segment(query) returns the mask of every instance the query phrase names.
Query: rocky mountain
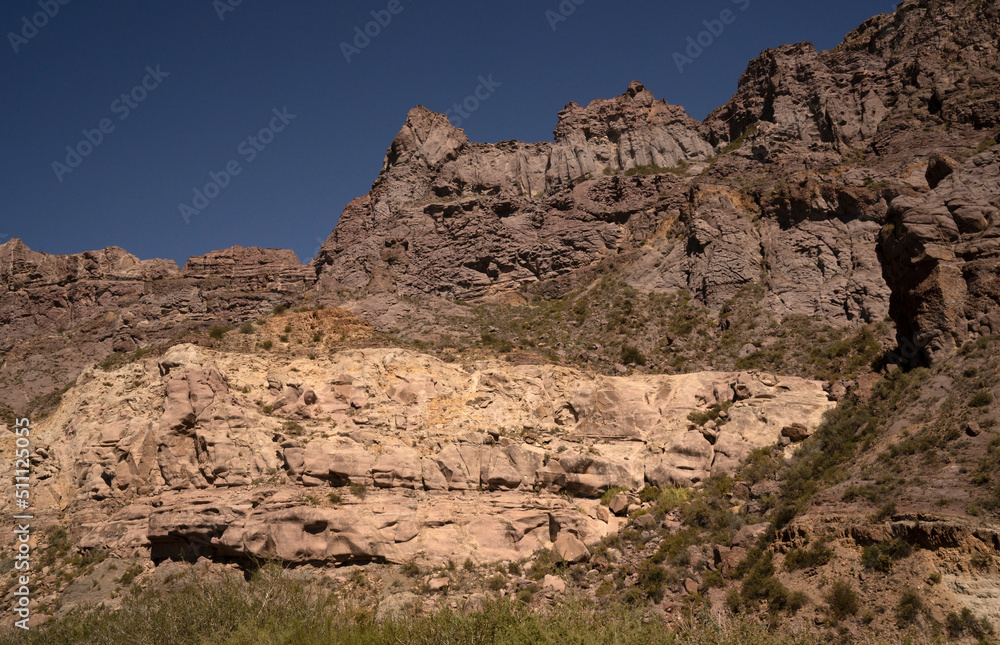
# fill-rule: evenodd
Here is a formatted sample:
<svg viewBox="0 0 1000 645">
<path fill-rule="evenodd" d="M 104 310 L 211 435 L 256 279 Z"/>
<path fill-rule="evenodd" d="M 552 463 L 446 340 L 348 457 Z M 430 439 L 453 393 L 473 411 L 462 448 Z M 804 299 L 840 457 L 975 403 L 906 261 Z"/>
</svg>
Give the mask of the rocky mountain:
<svg viewBox="0 0 1000 645">
<path fill-rule="evenodd" d="M 550 142 L 474 144 L 444 116 L 418 106 L 409 112 L 369 193 L 349 203 L 313 263 L 304 266 L 291 251 L 236 247 L 191 258 L 183 268 L 162 260 L 142 261 L 118 248 L 61 257 L 35 252 L 16 239 L 0 245 L 0 445 L 12 452 L 14 415 L 33 419 L 33 510 L 45 530 L 35 538 L 45 562 L 38 578 L 42 617 L 56 617 L 90 599 L 118 606 L 131 580 L 155 590 L 179 570 L 213 575 L 270 559 L 373 601 L 385 616 L 467 606 L 505 596 L 544 609 L 565 593 L 603 603 L 619 597 L 667 620 L 752 613 L 799 630 L 811 627 L 846 640 L 874 631 L 891 640 L 922 633 L 989 642 L 991 622 L 1000 621 L 1000 552 L 996 337 L 1000 332 L 997 234 L 1000 185 L 999 5 L 979 0 L 909 0 L 861 25 L 829 52 L 800 42 L 764 52 L 747 67 L 731 100 L 700 122 L 633 81 L 619 97 L 565 106 Z M 111 574 L 122 563 L 134 575 Z"/>
</svg>

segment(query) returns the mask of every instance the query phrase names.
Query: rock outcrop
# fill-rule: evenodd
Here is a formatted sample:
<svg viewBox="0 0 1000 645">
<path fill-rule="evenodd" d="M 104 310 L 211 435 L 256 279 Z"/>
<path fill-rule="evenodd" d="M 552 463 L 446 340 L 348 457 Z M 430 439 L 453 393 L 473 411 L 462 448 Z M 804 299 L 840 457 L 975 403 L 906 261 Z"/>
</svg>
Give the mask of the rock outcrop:
<svg viewBox="0 0 1000 645">
<path fill-rule="evenodd" d="M 551 366 L 477 365 L 473 372 L 412 352 L 382 349 L 348 351 L 313 360 L 220 353 L 180 344 L 160 358 L 124 366 L 110 380 L 87 371 L 64 397 L 60 409 L 36 428 L 38 482 L 33 494 L 39 511 L 60 509 L 84 529 L 78 537 L 84 547 L 146 553 L 155 559 L 192 556 L 277 558 L 294 563 L 323 563 L 426 560 L 437 564 L 460 556 L 484 561 L 524 557 L 566 535 L 588 543 L 618 529 L 614 520 L 598 518 L 595 499 L 612 487 L 694 485 L 714 472 L 732 473 L 753 448 L 777 443 L 782 429 L 796 423 L 812 430 L 832 405 L 819 383 L 764 374 L 726 373 L 607 378 Z M 728 407 L 725 423 L 710 429 L 689 422 L 689 413 L 724 404 Z M 100 509 L 121 508 L 107 521 Z M 568 539 L 572 560 L 581 554 Z M 559 491 L 580 499 L 571 504 Z"/>
<path fill-rule="evenodd" d="M 930 360 L 939 353 L 949 353 L 965 342 L 981 336 L 1000 333 L 1000 282 L 998 278 L 1000 258 L 1000 151 L 995 147 L 974 157 L 939 181 L 935 189 L 927 195 L 903 195 L 893 200 L 889 213 L 889 222 L 882 231 L 879 244 L 885 276 L 892 289 L 892 314 L 897 323 L 900 347 Z"/>
<path fill-rule="evenodd" d="M 66 387 L 83 369 L 115 352 L 124 353 L 172 341 L 186 331 L 214 324 L 236 324 L 270 311 L 274 306 L 299 300 L 316 279 L 309 267 L 300 263 L 292 251 L 234 248 L 191 259 L 183 272 L 170 260 L 140 260 L 118 248 L 72 255 L 51 255 L 30 250 L 20 239 L 12 239 L 0 246 L 0 395 L 2 405 L 22 411 L 34 400 Z"/>
<path fill-rule="evenodd" d="M 628 236 L 623 203 L 614 211 L 566 197 L 546 199 L 548 194 L 560 194 L 587 177 L 654 164 L 671 166 L 707 158 L 715 151 L 701 135 L 699 124 L 677 107 L 655 99 L 640 83 L 634 83 L 617 99 L 595 101 L 585 108 L 572 103 L 561 112 L 554 143 L 505 142 L 493 145 L 473 143 L 443 115 L 414 107 L 388 151 L 382 172 L 369 194 L 350 203 L 315 260 L 321 288 L 328 292 L 342 289 L 395 290 L 404 295 L 433 294 L 462 299 L 487 297 L 518 289 L 519 285 L 554 279 L 615 254 Z M 642 195 L 637 195 L 635 209 L 646 205 Z M 638 191 L 654 195 L 649 186 Z"/>
</svg>

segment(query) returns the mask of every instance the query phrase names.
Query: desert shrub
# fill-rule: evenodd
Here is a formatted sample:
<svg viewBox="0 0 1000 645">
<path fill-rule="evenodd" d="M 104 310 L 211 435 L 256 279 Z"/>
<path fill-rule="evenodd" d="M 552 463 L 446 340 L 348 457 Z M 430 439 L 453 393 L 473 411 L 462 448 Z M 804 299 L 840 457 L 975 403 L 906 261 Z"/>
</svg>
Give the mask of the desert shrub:
<svg viewBox="0 0 1000 645">
<path fill-rule="evenodd" d="M 651 502 L 658 499 L 661 495 L 661 491 L 658 487 L 646 486 L 639 493 L 640 502 L 644 503 Z"/>
<path fill-rule="evenodd" d="M 491 348 L 500 353 L 510 353 L 513 349 L 513 344 L 509 341 L 489 333 L 485 333 L 481 335 L 481 340 L 484 346 Z"/>
<path fill-rule="evenodd" d="M 289 308 L 285 305 L 277 305 L 273 307 L 272 312 L 275 315 L 281 315 L 285 313 Z"/>
<path fill-rule="evenodd" d="M 815 567 L 822 566 L 829 562 L 833 553 L 831 549 L 821 542 L 814 542 L 808 549 L 796 548 L 791 549 L 786 555 L 784 562 L 785 568 L 790 571 Z"/>
<path fill-rule="evenodd" d="M 693 412 L 688 415 L 688 420 L 697 425 L 702 426 L 711 421 L 720 421 L 720 416 L 721 412 L 726 411 L 732 406 L 732 402 L 727 402 L 714 405 L 705 412 Z"/>
<path fill-rule="evenodd" d="M 102 371 L 111 372 L 129 364 L 141 360 L 153 351 L 149 349 L 139 348 L 132 352 L 114 352 L 97 365 Z M 69 388 L 65 388 L 57 393 L 60 396 Z"/>
<path fill-rule="evenodd" d="M 770 633 L 767 626 L 739 618 L 724 628 L 692 622 L 670 630 L 659 620 L 644 621 L 645 607 L 629 607 L 609 597 L 598 606 L 586 602 L 560 603 L 544 613 L 507 600 L 486 602 L 481 612 L 464 612 L 447 609 L 395 619 L 376 620 L 377 607 L 364 604 L 353 606 L 328 600 L 328 593 L 317 593 L 308 583 L 287 577 L 270 565 L 254 575 L 248 583 L 241 579 L 215 583 L 193 583 L 179 592 L 145 592 L 124 597 L 120 611 L 101 606 L 78 609 L 21 634 L 7 628 L 0 633 L 1 645 L 66 645 L 78 643 L 113 645 L 124 642 L 169 645 L 208 643 L 280 645 L 325 645 L 331 643 L 432 645 L 464 643 L 488 643 L 492 645 L 522 645 L 528 643 L 572 643 L 576 645 L 673 645 L 677 643 L 697 643 L 705 645 L 817 645 L 823 641 L 810 635 L 792 636 L 785 629 Z"/>
<path fill-rule="evenodd" d="M 295 421 L 288 421 L 283 424 L 283 428 L 288 435 L 295 436 L 300 436 L 305 433 L 305 429 L 302 425 Z"/>
<path fill-rule="evenodd" d="M 861 599 L 850 583 L 846 581 L 841 580 L 834 583 L 830 590 L 824 598 L 829 606 L 829 614 L 835 620 L 840 620 L 857 614 L 861 606 Z"/>
<path fill-rule="evenodd" d="M 353 495 L 357 498 L 362 500 L 366 498 L 368 494 L 368 489 L 366 484 L 361 482 L 357 482 L 350 484 L 349 489 L 352 495 Z"/>
<path fill-rule="evenodd" d="M 626 345 L 622 347 L 621 354 L 621 362 L 626 365 L 632 364 L 639 365 L 646 365 L 647 359 L 644 353 L 637 348 L 631 345 Z"/>
<path fill-rule="evenodd" d="M 919 616 L 923 608 L 922 600 L 918 592 L 912 589 L 907 589 L 903 593 L 896 609 L 896 620 L 897 626 L 901 629 L 913 624 Z"/>
<path fill-rule="evenodd" d="M 606 506 L 610 504 L 611 500 L 619 494 L 624 492 L 628 492 L 630 489 L 623 487 L 611 487 L 603 493 L 600 499 L 601 503 Z"/>
<path fill-rule="evenodd" d="M 683 175 L 689 164 L 682 163 L 674 167 L 662 167 L 654 164 L 644 165 L 632 168 L 626 171 L 625 174 L 627 177 L 640 176 L 646 176 L 662 174 L 672 174 Z"/>
<path fill-rule="evenodd" d="M 209 331 L 209 335 L 212 339 L 219 340 L 223 338 L 225 334 L 231 330 L 231 328 L 223 326 L 216 325 L 211 327 Z"/>
<path fill-rule="evenodd" d="M 328 496 L 329 500 L 332 504 L 337 505 L 341 504 L 343 500 L 341 495 L 335 492 L 330 492 Z"/>
<path fill-rule="evenodd" d="M 273 341 L 269 340 L 267 340 L 260 343 L 260 347 L 265 350 L 267 351 L 272 349 L 273 347 Z"/>
<path fill-rule="evenodd" d="M 637 584 L 646 596 L 657 603 L 662 601 L 666 584 L 667 575 L 665 569 L 648 559 L 642 562 L 639 567 Z"/>
<path fill-rule="evenodd" d="M 558 564 L 556 556 L 550 549 L 543 549 L 536 553 L 535 558 L 530 567 L 527 577 L 532 580 L 541 580 L 546 575 L 554 573 Z"/>
<path fill-rule="evenodd" d="M 140 564 L 131 564 L 117 581 L 123 585 L 130 585 L 138 575 L 139 575 L 145 570 Z"/>
<path fill-rule="evenodd" d="M 981 390 L 974 394 L 969 403 L 970 407 L 988 407 L 993 401 L 993 396 L 989 392 Z"/>
<path fill-rule="evenodd" d="M 255 331 L 253 325 L 251 322 L 247 322 L 242 324 L 239 328 L 239 333 L 247 335 L 251 334 Z"/>
<path fill-rule="evenodd" d="M 404 575 L 408 577 L 418 577 L 421 573 L 421 569 L 414 561 L 410 561 L 400 566 L 400 572 Z"/>
<path fill-rule="evenodd" d="M 789 599 L 789 591 L 775 576 L 775 571 L 771 553 L 764 553 L 759 549 L 752 549 L 744 562 L 750 561 L 743 578 L 740 590 L 740 596 L 743 603 L 747 604 L 754 601 L 767 601 L 769 610 L 773 612 L 787 608 Z"/>
<path fill-rule="evenodd" d="M 908 557 L 912 552 L 912 546 L 900 537 L 895 539 L 867 546 L 863 549 L 861 561 L 864 567 L 885 573 L 890 572 L 895 561 Z"/>
<path fill-rule="evenodd" d="M 967 635 L 977 639 L 984 639 L 986 636 L 993 635 L 994 630 L 991 624 L 986 619 L 978 620 L 971 610 L 966 607 L 959 613 L 952 612 L 947 615 L 945 622 L 946 628 L 951 636 L 957 638 Z"/>
<path fill-rule="evenodd" d="M 870 517 L 871 521 L 876 522 L 881 522 L 891 518 L 897 511 L 895 502 L 889 501 L 882 506 L 877 512 Z"/>
</svg>

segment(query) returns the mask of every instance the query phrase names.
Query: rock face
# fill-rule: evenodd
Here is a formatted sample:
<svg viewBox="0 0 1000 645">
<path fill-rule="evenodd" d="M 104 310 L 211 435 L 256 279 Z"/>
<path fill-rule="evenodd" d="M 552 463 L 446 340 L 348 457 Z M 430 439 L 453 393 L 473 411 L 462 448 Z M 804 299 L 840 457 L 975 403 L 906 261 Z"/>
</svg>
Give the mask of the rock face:
<svg viewBox="0 0 1000 645">
<path fill-rule="evenodd" d="M 312 360 L 226 354 L 180 344 L 160 358 L 125 366 L 109 381 L 88 371 L 64 397 L 62 407 L 37 429 L 39 510 L 61 508 L 86 529 L 78 536 L 84 546 L 145 552 L 155 559 L 200 556 L 276 558 L 295 563 L 402 562 L 416 558 L 438 563 L 461 556 L 483 561 L 523 557 L 554 542 L 572 562 L 586 556 L 578 545 L 617 530 L 619 520 L 596 514 L 596 498 L 611 487 L 692 485 L 714 472 L 731 472 L 753 448 L 776 443 L 782 428 L 795 423 L 814 429 L 831 404 L 818 382 L 745 373 L 604 378 L 558 367 L 480 363 L 472 373 L 421 354 L 383 349 L 350 351 Z M 726 423 L 708 438 L 686 419 L 690 412 L 733 400 Z M 108 521 L 99 508 L 123 508 Z M 554 494 L 563 491 L 581 499 L 574 503 Z"/>
<path fill-rule="evenodd" d="M 183 274 L 188 277 L 199 278 L 224 277 L 232 280 L 233 286 L 244 289 L 260 289 L 270 291 L 279 291 L 301 289 L 303 285 L 308 285 L 315 281 L 315 275 L 306 265 L 302 265 L 292 250 L 248 248 L 235 246 L 228 249 L 212 252 L 204 256 L 190 257 L 183 270 Z"/>
<path fill-rule="evenodd" d="M 884 260 L 883 267 L 886 279 L 893 289 L 892 312 L 897 324 L 901 348 L 920 351 L 927 360 L 942 352 L 948 353 L 966 341 L 985 335 L 1000 333 L 1000 282 L 998 278 L 1000 257 L 1000 149 L 994 148 L 974 157 L 940 181 L 935 189 L 925 196 L 904 195 L 893 200 L 889 213 L 889 223 L 882 231 L 879 248 Z"/>
<path fill-rule="evenodd" d="M 0 403 L 21 411 L 34 399 L 69 385 L 85 367 L 115 352 L 127 352 L 169 341 L 186 330 L 212 324 L 237 324 L 301 297 L 314 282 L 315 276 L 291 251 L 234 248 L 191 259 L 183 272 L 171 260 L 140 260 L 118 248 L 67 256 L 57 256 L 31 251 L 21 240 L 13 239 L 0 246 L 0 356 Z"/>
<path fill-rule="evenodd" d="M 627 235 L 626 218 L 600 204 L 577 203 L 575 199 L 544 199 L 546 194 L 567 190 L 588 175 L 620 171 L 651 164 L 675 165 L 708 157 L 714 149 L 701 135 L 699 124 L 677 107 L 658 101 L 637 82 L 617 99 L 595 101 L 585 108 L 572 103 L 561 112 L 554 143 L 505 142 L 494 145 L 473 143 L 443 115 L 418 107 L 410 112 L 405 124 L 387 152 L 384 167 L 370 194 L 351 203 L 315 261 L 322 289 L 397 290 L 404 295 L 433 294 L 465 299 L 495 295 L 531 283 L 559 277 L 615 253 Z"/>
<path fill-rule="evenodd" d="M 996 4 L 909 0 L 892 15 L 876 16 L 847 36 L 843 45 L 824 53 L 803 42 L 766 51 L 745 70 L 735 96 L 700 124 L 634 82 L 620 97 L 567 107 L 560 114 L 553 142 L 473 144 L 443 116 L 415 108 L 386 155 L 384 168 L 369 194 L 351 203 L 315 261 L 321 294 L 345 289 L 363 293 L 432 294 L 462 299 L 497 298 L 526 287 L 553 296 L 583 285 L 609 266 L 620 268 L 632 287 L 645 291 L 687 290 L 709 306 L 718 309 L 743 286 L 756 283 L 766 287 L 765 303 L 774 312 L 815 316 L 836 325 L 881 321 L 888 314 L 889 294 L 874 246 L 891 200 L 902 190 L 927 191 L 946 166 L 924 173 L 935 154 L 962 151 L 999 123 Z"/>
<path fill-rule="evenodd" d="M 559 115 L 559 122 L 554 133 L 555 141 L 548 163 L 546 176 L 548 187 L 565 184 L 585 175 L 602 173 L 607 169 L 625 171 L 636 167 L 653 166 L 672 168 L 679 164 L 711 157 L 716 151 L 702 134 L 701 124 L 687 115 L 683 108 L 659 101 L 640 82 L 633 82 L 622 96 L 609 100 L 594 100 L 586 108 L 571 102 Z"/>
<path fill-rule="evenodd" d="M 753 156 L 773 160 L 788 153 L 814 159 L 827 150 L 847 151 L 873 145 L 881 154 L 926 155 L 949 139 L 904 132 L 917 123 L 945 123 L 983 129 L 1000 125 L 1000 105 L 992 91 L 1000 81 L 997 65 L 998 7 L 993 3 L 956 2 L 948 0 L 906 0 L 894 13 L 875 16 L 846 36 L 844 43 L 828 52 L 817 52 L 810 43 L 798 43 L 766 51 L 749 65 L 732 100 L 705 119 L 714 137 L 732 142 L 755 123 Z"/>
</svg>

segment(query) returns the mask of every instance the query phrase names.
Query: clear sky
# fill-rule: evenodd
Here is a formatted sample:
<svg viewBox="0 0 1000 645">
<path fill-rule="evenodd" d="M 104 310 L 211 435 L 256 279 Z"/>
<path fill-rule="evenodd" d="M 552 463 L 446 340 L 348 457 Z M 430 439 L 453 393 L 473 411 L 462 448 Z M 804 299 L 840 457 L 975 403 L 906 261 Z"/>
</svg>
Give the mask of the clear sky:
<svg viewBox="0 0 1000 645">
<path fill-rule="evenodd" d="M 0 237 L 21 237 L 33 250 L 66 254 L 118 245 L 143 258 L 172 258 L 182 265 L 188 257 L 235 245 L 292 248 L 303 261 L 312 258 L 350 200 L 367 192 L 381 167 L 386 150 L 414 104 L 443 112 L 477 92 L 487 97 L 460 123 L 472 141 L 551 140 L 557 112 L 567 103 L 617 96 L 634 80 L 700 119 L 730 98 L 747 63 L 766 48 L 806 40 L 827 50 L 868 17 L 895 9 L 893 2 L 782 0 L 509 0 L 502 2 L 406 0 L 176 0 L 153 2 L 115 0 L 5 0 L 0 7 L 0 56 L 2 155 L 0 159 Z M 701 35 L 702 43 L 712 42 L 679 70 L 674 57 L 709 27 L 719 34 Z M 196 187 L 209 195 L 196 200 Z M 355 37 L 366 29 L 375 37 Z"/>
</svg>

